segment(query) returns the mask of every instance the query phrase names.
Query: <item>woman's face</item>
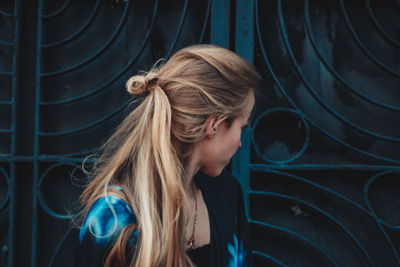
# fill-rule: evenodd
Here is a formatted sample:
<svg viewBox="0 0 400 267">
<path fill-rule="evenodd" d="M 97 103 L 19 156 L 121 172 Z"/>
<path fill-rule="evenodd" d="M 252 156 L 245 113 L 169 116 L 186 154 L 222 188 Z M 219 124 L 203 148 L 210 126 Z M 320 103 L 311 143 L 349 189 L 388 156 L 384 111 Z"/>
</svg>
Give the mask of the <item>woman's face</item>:
<svg viewBox="0 0 400 267">
<path fill-rule="evenodd" d="M 210 176 L 218 176 L 229 162 L 237 150 L 241 145 L 241 135 L 243 128 L 245 128 L 249 120 L 251 109 L 249 111 L 234 120 L 230 126 L 224 121 L 217 126 L 215 131 L 215 135 L 211 137 L 206 137 L 201 146 L 201 160 L 200 158 L 201 169 L 204 173 Z"/>
</svg>

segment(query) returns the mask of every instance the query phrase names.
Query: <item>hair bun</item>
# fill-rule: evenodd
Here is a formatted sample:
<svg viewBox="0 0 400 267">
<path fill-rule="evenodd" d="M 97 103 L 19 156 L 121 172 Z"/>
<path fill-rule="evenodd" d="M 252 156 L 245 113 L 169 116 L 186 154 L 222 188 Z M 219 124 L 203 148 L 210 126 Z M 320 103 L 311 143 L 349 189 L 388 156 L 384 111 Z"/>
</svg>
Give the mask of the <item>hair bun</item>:
<svg viewBox="0 0 400 267">
<path fill-rule="evenodd" d="M 126 87 L 128 92 L 133 95 L 142 95 L 148 92 L 148 85 L 149 83 L 145 76 L 141 75 L 137 75 L 128 79 L 128 80 L 126 83 Z"/>
<path fill-rule="evenodd" d="M 136 75 L 130 78 L 126 83 L 126 87 L 128 92 L 133 95 L 142 95 L 149 92 L 151 90 L 151 86 L 150 85 L 154 83 L 158 80 L 155 72 L 149 72 L 149 73 L 141 75 Z"/>
</svg>

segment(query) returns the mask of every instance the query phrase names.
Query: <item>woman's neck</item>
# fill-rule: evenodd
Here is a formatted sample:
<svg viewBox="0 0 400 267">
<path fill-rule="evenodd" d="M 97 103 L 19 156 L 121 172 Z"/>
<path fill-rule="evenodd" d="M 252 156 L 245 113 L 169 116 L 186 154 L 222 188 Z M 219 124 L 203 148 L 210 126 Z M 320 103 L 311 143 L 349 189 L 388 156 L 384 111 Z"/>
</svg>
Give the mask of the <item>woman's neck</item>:
<svg viewBox="0 0 400 267">
<path fill-rule="evenodd" d="M 199 158 L 199 157 L 196 152 L 198 150 L 194 149 L 185 166 L 187 182 L 187 186 L 186 190 L 190 190 L 192 187 L 193 182 L 193 178 L 197 172 L 201 169 L 201 164 Z M 192 192 L 190 191 L 185 191 L 188 192 Z"/>
</svg>

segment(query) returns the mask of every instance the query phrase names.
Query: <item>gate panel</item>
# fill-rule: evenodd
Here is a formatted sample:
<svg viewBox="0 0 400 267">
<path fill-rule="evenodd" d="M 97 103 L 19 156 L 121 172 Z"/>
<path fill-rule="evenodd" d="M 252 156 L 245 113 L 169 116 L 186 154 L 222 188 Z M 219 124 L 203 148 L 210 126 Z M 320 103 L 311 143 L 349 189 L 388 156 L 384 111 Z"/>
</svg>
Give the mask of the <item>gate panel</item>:
<svg viewBox="0 0 400 267">
<path fill-rule="evenodd" d="M 399 168 L 400 105 L 399 90 L 400 75 L 399 38 L 396 34 L 400 29 L 398 7 L 394 1 L 309 1 L 255 1 L 255 64 L 264 76 L 265 83 L 250 131 L 250 171 L 249 212 L 256 259 L 259 265 L 287 266 L 400 266 L 399 249 L 400 245 L 399 218 L 400 175 Z"/>
</svg>

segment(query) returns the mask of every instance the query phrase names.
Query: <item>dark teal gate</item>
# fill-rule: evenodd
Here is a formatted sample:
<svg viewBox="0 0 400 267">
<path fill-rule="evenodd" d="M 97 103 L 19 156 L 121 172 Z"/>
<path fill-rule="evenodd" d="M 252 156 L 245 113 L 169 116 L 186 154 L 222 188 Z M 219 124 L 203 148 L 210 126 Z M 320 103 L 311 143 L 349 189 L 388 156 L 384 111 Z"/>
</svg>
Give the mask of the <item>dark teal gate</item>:
<svg viewBox="0 0 400 267">
<path fill-rule="evenodd" d="M 132 101 L 123 88 L 127 78 L 138 70 L 147 69 L 160 57 L 166 58 L 181 47 L 197 43 L 212 43 L 230 48 L 254 63 L 264 78 L 264 85 L 257 98 L 257 105 L 251 126 L 243 135 L 242 147 L 233 160 L 231 169 L 244 187 L 257 266 L 400 266 L 400 115 L 400 2 L 395 0 L 375 1 L 337 0 L 333 1 L 229 0 L 163 0 L 141 1 L 119 0 L 44 0 L 30 1 L 16 0 L 0 2 L 0 266 L 69 266 L 74 255 L 75 236 L 68 224 L 82 188 L 84 172 L 79 168 L 87 155 L 93 154 L 131 107 L 127 104 Z"/>
</svg>

